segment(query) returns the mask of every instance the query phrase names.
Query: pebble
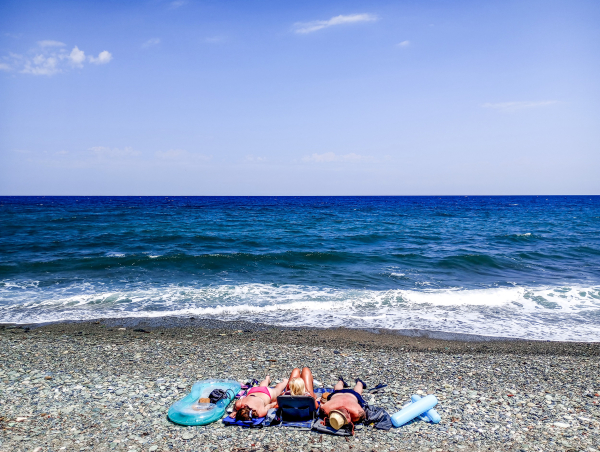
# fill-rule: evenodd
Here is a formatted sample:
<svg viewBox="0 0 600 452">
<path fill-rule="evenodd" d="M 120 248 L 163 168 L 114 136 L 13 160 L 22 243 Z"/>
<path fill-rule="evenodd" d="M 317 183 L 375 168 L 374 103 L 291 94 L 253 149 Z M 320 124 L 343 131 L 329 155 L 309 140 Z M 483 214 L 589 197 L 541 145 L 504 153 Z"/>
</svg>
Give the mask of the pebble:
<svg viewBox="0 0 600 452">
<path fill-rule="evenodd" d="M 277 329 L 238 323 L 227 329 L 194 327 L 154 329 L 142 324 L 144 332 L 134 330 L 139 324 L 120 331 L 108 322 L 102 325 L 58 324 L 41 327 L 17 335 L 0 326 L 0 402 L 1 450 L 54 451 L 66 450 L 121 451 L 282 451 L 314 450 L 334 452 L 420 450 L 434 451 L 483 450 L 600 450 L 600 383 L 598 379 L 599 347 L 567 345 L 572 352 L 548 353 L 546 343 L 534 343 L 533 348 L 508 343 L 476 346 L 448 341 L 429 342 L 420 338 L 407 338 L 352 332 L 347 335 L 328 330 Z M 387 432 L 359 425 L 354 438 L 342 438 L 291 429 L 269 428 L 250 430 L 224 426 L 219 422 L 203 427 L 184 427 L 170 423 L 165 416 L 170 405 L 185 396 L 195 381 L 207 378 L 227 378 L 245 380 L 270 374 L 273 382 L 288 377 L 292 367 L 310 366 L 319 385 L 331 387 L 340 374 L 349 382 L 360 376 L 370 387 L 382 382 L 389 384 L 382 392 L 364 396 L 392 414 L 409 401 L 412 394 L 436 394 L 442 422 L 436 425 L 417 421 Z"/>
</svg>

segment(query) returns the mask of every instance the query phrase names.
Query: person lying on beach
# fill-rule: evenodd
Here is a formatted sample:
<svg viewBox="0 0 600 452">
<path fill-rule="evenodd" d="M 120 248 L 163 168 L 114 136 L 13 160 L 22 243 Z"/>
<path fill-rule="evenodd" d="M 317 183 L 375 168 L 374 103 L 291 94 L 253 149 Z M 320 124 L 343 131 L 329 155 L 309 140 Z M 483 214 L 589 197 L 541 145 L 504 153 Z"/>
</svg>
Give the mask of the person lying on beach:
<svg viewBox="0 0 600 452">
<path fill-rule="evenodd" d="M 268 374 L 263 381 L 259 383 L 259 385 L 249 389 L 246 395 L 238 400 L 234 405 L 234 410 L 229 417 L 242 421 L 247 421 L 252 419 L 266 416 L 269 409 L 274 408 L 277 404 L 277 397 L 286 389 L 288 382 L 287 378 L 273 388 L 269 388 L 270 381 L 270 377 Z"/>
<path fill-rule="evenodd" d="M 283 394 L 286 395 L 309 396 L 315 399 L 315 409 L 319 406 L 314 392 L 312 371 L 308 368 L 304 367 L 301 372 L 299 368 L 294 368 L 290 376 L 286 390 Z"/>
<path fill-rule="evenodd" d="M 366 403 L 362 397 L 363 390 L 367 388 L 365 383 L 357 377 L 354 389 L 350 389 L 341 376 L 334 388 L 334 392 L 328 395 L 326 402 L 321 404 L 321 409 L 325 415 L 329 417 L 329 422 L 332 427 L 337 430 L 347 424 L 353 424 L 361 422 L 365 419 L 365 410 Z"/>
</svg>

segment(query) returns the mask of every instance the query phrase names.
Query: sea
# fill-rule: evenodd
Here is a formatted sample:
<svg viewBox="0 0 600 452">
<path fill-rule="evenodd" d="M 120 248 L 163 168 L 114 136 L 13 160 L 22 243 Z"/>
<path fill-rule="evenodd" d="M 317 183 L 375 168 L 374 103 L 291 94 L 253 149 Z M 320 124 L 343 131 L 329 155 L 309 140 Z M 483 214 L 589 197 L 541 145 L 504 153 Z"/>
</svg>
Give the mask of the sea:
<svg viewBox="0 0 600 452">
<path fill-rule="evenodd" d="M 0 323 L 38 323 L 106 318 L 175 316 L 247 321 L 280 326 L 337 327 L 441 332 L 495 337 L 594 342 L 600 340 L 600 196 L 301 197 L 0 197 Z"/>
</svg>

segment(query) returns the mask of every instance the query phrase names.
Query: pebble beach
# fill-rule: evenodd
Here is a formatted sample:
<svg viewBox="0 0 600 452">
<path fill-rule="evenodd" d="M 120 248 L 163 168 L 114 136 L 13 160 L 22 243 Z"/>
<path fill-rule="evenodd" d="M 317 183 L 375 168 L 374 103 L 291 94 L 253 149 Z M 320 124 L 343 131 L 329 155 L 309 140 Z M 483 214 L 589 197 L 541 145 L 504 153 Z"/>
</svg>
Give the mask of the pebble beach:
<svg viewBox="0 0 600 452">
<path fill-rule="evenodd" d="M 286 328 L 240 322 L 192 319 L 125 319 L 39 325 L 2 325 L 0 331 L 0 451 L 213 451 L 403 451 L 414 450 L 445 451 L 498 450 L 538 451 L 547 450 L 600 451 L 600 344 L 506 340 L 473 341 L 430 339 L 427 335 L 404 336 L 383 331 Z M 436 425 L 418 421 L 387 432 L 362 426 L 352 438 L 336 437 L 288 428 L 271 427 L 251 430 L 223 426 L 221 422 L 201 427 L 184 427 L 171 423 L 166 416 L 169 406 L 187 394 L 195 381 L 210 378 L 230 378 L 242 380 L 270 375 L 274 381 L 287 377 L 293 367 L 310 366 L 317 381 L 330 388 L 340 375 L 350 380 L 360 376 L 368 385 L 389 384 L 383 392 L 366 396 L 368 402 L 384 407 L 391 415 L 410 401 L 411 394 L 436 394 L 442 421 Z"/>
</svg>

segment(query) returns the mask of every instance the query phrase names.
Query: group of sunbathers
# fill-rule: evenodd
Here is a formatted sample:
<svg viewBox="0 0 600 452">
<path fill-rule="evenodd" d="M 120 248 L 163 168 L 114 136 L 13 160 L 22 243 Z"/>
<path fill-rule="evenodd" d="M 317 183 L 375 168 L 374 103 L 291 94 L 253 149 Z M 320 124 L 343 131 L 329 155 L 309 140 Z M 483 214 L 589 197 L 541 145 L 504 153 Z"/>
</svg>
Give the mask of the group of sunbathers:
<svg viewBox="0 0 600 452">
<path fill-rule="evenodd" d="M 273 388 L 269 387 L 270 379 L 268 375 L 259 385 L 251 388 L 245 396 L 236 401 L 231 417 L 241 421 L 245 421 L 266 416 L 269 410 L 277 407 L 277 396 L 284 395 L 309 396 L 315 399 L 315 408 L 319 408 L 319 402 L 314 392 L 312 372 L 305 366 L 301 371 L 297 367 L 293 370 L 289 378 L 284 380 Z M 361 395 L 366 386 L 362 380 L 356 379 L 355 389 L 350 389 L 341 376 L 334 387 L 334 391 L 328 395 L 326 401 L 320 404 L 320 408 L 325 417 L 329 417 L 329 424 L 336 430 L 347 424 L 353 424 L 363 421 L 365 417 L 364 409 L 366 404 Z"/>
</svg>

